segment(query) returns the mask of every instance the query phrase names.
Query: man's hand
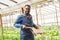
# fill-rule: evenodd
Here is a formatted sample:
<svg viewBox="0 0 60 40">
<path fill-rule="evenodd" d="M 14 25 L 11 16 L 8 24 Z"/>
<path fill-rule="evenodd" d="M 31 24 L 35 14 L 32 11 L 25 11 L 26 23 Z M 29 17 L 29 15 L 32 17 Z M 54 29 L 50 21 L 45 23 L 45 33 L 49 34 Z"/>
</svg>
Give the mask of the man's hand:
<svg viewBox="0 0 60 40">
<path fill-rule="evenodd" d="M 24 26 L 21 28 L 25 29 L 26 27 L 26 25 L 22 25 Z"/>
<path fill-rule="evenodd" d="M 35 28 L 38 29 L 40 28 L 36 25 Z"/>
</svg>

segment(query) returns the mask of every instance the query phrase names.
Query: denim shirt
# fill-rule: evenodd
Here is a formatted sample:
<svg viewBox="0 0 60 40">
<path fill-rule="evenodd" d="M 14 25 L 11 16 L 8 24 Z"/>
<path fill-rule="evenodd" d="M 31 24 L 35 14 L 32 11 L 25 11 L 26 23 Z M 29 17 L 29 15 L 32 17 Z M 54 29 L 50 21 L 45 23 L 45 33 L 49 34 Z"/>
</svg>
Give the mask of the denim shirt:
<svg viewBox="0 0 60 40">
<path fill-rule="evenodd" d="M 20 14 L 22 15 L 18 15 L 18 16 L 15 22 L 14 21 L 14 26 L 18 28 L 20 28 L 24 25 L 28 25 L 31 27 L 33 27 L 31 26 L 35 27 L 35 23 L 34 25 L 31 14 L 30 17 L 27 19 L 25 14 Z M 30 24 L 31 25 L 29 25 L 29 24 Z"/>
<path fill-rule="evenodd" d="M 22 14 L 18 15 L 18 16 L 15 22 L 14 21 L 14 26 L 18 28 L 21 28 L 21 34 L 28 34 L 26 33 L 30 34 L 31 34 L 31 33 L 30 29 L 22 29 L 22 26 L 25 25 L 29 27 L 35 27 L 35 23 L 34 25 L 31 14 L 28 19 L 27 17 L 26 19 L 26 14 Z"/>
</svg>

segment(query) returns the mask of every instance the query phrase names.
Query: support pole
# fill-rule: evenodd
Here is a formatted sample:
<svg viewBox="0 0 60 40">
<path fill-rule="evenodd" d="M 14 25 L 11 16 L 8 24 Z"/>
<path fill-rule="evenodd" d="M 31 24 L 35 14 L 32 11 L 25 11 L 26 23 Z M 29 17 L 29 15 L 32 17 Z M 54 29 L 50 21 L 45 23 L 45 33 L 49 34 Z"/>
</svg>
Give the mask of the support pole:
<svg viewBox="0 0 60 40">
<path fill-rule="evenodd" d="M 1 28 L 2 32 L 2 40 L 4 40 L 3 30 L 2 21 L 2 17 L 0 13 L 0 26 L 2 29 Z"/>
<path fill-rule="evenodd" d="M 37 6 L 35 6 L 36 16 L 37 26 L 38 24 L 38 15 L 37 10 Z"/>
</svg>

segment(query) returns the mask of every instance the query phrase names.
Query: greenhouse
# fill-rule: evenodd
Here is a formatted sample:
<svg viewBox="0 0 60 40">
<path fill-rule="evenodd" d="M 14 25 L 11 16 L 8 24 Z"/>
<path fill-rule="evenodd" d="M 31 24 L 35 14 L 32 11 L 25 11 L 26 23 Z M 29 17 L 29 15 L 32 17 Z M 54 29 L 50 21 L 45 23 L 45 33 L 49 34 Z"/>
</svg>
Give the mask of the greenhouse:
<svg viewBox="0 0 60 40">
<path fill-rule="evenodd" d="M 38 24 L 38 26 L 43 33 L 38 34 L 34 33 L 33 32 L 34 36 L 34 40 L 60 40 L 60 30 L 59 32 L 60 28 L 60 0 L 0 0 L 0 40 L 20 40 L 20 34 L 21 28 L 17 28 L 14 26 L 14 22 L 15 22 L 19 14 L 20 15 L 23 13 L 25 5 L 30 5 L 31 6 L 30 10 L 31 8 L 30 13 L 31 14 L 33 19 L 32 20 L 37 26 Z M 37 30 L 35 29 L 33 28 L 33 30 Z"/>
</svg>

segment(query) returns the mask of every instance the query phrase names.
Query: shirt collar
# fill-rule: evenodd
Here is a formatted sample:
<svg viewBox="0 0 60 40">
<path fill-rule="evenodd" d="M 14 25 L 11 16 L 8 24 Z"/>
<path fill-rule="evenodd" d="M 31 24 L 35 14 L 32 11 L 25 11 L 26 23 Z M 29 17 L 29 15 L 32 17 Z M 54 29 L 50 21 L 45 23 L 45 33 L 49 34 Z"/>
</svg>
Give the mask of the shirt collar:
<svg viewBox="0 0 60 40">
<path fill-rule="evenodd" d="M 25 15 L 27 14 L 23 13 L 24 16 L 27 16 Z M 30 16 L 31 19 L 31 14 L 29 14 Z"/>
</svg>

